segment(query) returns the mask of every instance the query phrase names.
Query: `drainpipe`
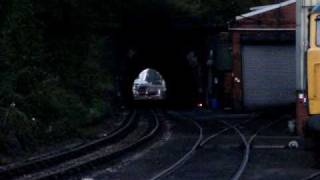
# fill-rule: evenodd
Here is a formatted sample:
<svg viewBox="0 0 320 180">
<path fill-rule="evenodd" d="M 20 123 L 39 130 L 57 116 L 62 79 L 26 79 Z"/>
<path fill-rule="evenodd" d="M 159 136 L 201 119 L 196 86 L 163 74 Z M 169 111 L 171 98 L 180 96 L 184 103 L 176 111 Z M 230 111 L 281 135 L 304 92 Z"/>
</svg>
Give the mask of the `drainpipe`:
<svg viewBox="0 0 320 180">
<path fill-rule="evenodd" d="M 306 97 L 306 80 L 305 57 L 306 57 L 305 53 L 308 47 L 308 12 L 308 8 L 304 5 L 306 0 L 297 0 L 296 3 L 296 88 L 297 92 L 296 113 L 296 118 L 297 130 L 299 135 L 304 135 L 304 129 L 308 115 Z"/>
</svg>

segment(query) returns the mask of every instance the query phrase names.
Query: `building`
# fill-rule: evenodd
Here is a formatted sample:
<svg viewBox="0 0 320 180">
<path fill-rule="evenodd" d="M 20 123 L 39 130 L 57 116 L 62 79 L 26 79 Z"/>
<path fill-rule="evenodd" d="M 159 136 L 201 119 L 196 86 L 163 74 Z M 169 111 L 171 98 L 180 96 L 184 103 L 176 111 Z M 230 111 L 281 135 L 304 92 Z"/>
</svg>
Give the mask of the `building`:
<svg viewBox="0 0 320 180">
<path fill-rule="evenodd" d="M 296 9 L 296 0 L 289 0 L 280 3 L 250 8 L 251 12 L 237 16 L 235 22 L 233 22 L 229 29 L 232 34 L 232 47 L 233 65 L 232 69 L 233 83 L 233 100 L 235 108 L 240 109 L 252 109 L 279 106 L 286 106 L 295 103 L 296 95 L 296 68 L 295 51 Z"/>
</svg>

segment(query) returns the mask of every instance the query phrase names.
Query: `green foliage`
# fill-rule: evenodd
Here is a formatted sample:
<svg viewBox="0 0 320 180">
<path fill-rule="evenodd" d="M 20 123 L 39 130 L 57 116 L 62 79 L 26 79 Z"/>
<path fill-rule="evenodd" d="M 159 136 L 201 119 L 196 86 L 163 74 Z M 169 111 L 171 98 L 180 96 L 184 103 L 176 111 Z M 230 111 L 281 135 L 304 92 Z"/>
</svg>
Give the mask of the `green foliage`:
<svg viewBox="0 0 320 180">
<path fill-rule="evenodd" d="M 246 10 L 250 5 L 256 5 L 256 1 L 252 0 L 248 1 L 236 0 L 229 1 L 215 0 L 134 0 L 130 1 L 116 0 L 6 0 L 0 4 L 0 106 L 1 113 L 0 123 L 0 151 L 6 148 L 5 144 L 9 144 L 13 134 L 23 148 L 27 149 L 35 144 L 41 143 L 50 140 L 62 139 L 67 136 L 74 136 L 78 133 L 77 129 L 81 127 L 99 122 L 103 117 L 112 113 L 112 97 L 114 93 L 113 78 L 117 72 L 114 44 L 111 32 L 120 27 L 130 18 L 142 19 L 146 18 L 157 23 L 157 18 L 162 18 L 166 20 L 175 22 L 175 18 L 188 17 L 196 17 L 212 24 L 224 25 L 237 14 Z"/>
<path fill-rule="evenodd" d="M 0 152 L 5 152 L 6 150 L 6 146 L 5 145 L 6 141 L 7 141 L 5 136 L 3 132 L 0 132 Z M 0 160 L 0 164 L 2 164 L 1 159 Z"/>
<path fill-rule="evenodd" d="M 128 2 L 123 2 L 119 1 L 119 4 L 123 3 L 124 11 L 123 16 L 135 17 L 155 19 L 157 18 L 168 19 L 174 22 L 180 19 L 187 19 L 191 20 L 194 18 L 200 19 L 203 23 L 210 24 L 216 26 L 223 27 L 227 26 L 227 22 L 233 20 L 235 16 L 241 13 L 248 11 L 250 6 L 262 5 L 275 2 L 275 0 L 226 0 L 161 0 L 133 0 Z M 144 15 L 148 14 L 148 16 Z"/>
<path fill-rule="evenodd" d="M 107 43 L 111 40 L 85 31 L 89 29 L 89 17 L 82 11 L 85 7 L 85 0 L 79 3 L 75 1 L 58 1 L 38 2 L 34 0 L 11 0 L 5 8 L 8 9 L 5 20 L 1 29 L 0 47 L 1 51 L 0 58 L 0 108 L 3 112 L 0 118 L 0 141 L 3 145 L 0 149 L 2 151 L 7 148 L 6 144 L 12 144 L 14 139 L 18 140 L 19 146 L 27 150 L 40 143 L 62 140 L 70 136 L 78 135 L 77 129 L 86 125 L 98 122 L 106 115 L 110 114 L 110 99 L 107 93 L 113 90 L 111 70 L 112 67 L 105 66 L 107 60 L 104 58 L 110 58 L 109 62 L 114 60 L 112 52 L 105 56 L 105 51 L 111 51 L 113 44 Z M 73 26 L 84 26 L 84 29 L 65 29 L 51 23 L 54 22 L 64 23 L 66 17 L 76 20 L 73 18 L 81 18 L 80 24 L 76 23 L 69 25 L 69 28 Z M 61 2 L 69 9 L 52 8 L 56 6 L 61 6 Z M 105 44 L 111 46 L 106 48 Z"/>
</svg>

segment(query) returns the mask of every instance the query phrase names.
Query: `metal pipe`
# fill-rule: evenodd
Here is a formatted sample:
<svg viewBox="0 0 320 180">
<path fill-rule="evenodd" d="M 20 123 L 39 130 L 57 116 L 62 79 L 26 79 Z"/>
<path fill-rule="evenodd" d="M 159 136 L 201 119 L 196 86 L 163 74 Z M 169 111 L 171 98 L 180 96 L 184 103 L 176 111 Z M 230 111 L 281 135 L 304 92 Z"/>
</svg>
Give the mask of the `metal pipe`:
<svg viewBox="0 0 320 180">
<path fill-rule="evenodd" d="M 305 65 L 304 60 L 305 46 L 305 37 L 306 29 L 306 25 L 305 8 L 303 8 L 303 5 L 305 0 L 297 0 L 296 3 L 296 90 L 299 91 L 304 91 L 305 89 Z"/>
</svg>

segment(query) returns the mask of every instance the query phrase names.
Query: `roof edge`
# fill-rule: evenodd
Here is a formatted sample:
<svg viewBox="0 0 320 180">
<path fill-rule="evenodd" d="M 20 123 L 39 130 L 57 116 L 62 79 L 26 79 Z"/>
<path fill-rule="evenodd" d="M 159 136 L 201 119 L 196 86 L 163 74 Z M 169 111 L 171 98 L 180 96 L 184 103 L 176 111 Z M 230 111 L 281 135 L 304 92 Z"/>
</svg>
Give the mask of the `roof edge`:
<svg viewBox="0 0 320 180">
<path fill-rule="evenodd" d="M 282 2 L 278 4 L 274 4 L 269 6 L 266 6 L 266 8 L 263 8 L 255 11 L 240 15 L 236 17 L 236 21 L 237 21 L 247 18 L 257 15 L 262 14 L 266 12 L 281 8 L 285 6 L 292 5 L 290 4 L 296 3 L 296 0 L 288 0 L 283 2 Z"/>
<path fill-rule="evenodd" d="M 229 28 L 230 31 L 296 31 L 296 28 Z"/>
</svg>

